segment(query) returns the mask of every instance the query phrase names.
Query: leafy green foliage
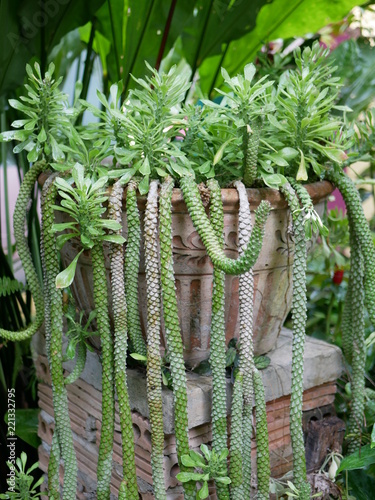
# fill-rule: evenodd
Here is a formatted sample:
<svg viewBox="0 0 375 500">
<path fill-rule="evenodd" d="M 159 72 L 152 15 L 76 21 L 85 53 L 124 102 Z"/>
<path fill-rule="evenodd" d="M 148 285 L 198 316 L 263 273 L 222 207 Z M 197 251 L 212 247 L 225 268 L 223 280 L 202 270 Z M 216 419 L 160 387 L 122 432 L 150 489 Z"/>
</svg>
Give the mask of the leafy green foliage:
<svg viewBox="0 0 375 500">
<path fill-rule="evenodd" d="M 30 445 L 36 448 L 42 443 L 38 435 L 39 414 L 40 410 L 36 408 L 25 408 L 21 409 L 15 409 L 15 419 L 17 423 L 16 428 L 16 435 L 21 439 Z M 8 412 L 4 418 L 5 422 L 8 423 Z"/>
<path fill-rule="evenodd" d="M 49 163 L 54 162 L 61 162 L 66 158 L 60 144 L 66 140 L 66 135 L 72 130 L 67 102 L 67 95 L 62 93 L 59 88 L 62 78 L 57 80 L 53 79 L 54 66 L 52 62 L 43 77 L 38 63 L 34 63 L 34 71 L 28 64 L 26 68 L 29 83 L 24 85 L 27 92 L 27 97 L 21 95 L 19 100 L 13 99 L 8 100 L 11 106 L 24 114 L 28 118 L 12 122 L 12 126 L 19 130 L 4 132 L 0 135 L 0 141 L 9 141 L 13 140 L 21 142 L 13 149 L 13 153 L 19 153 L 24 150 L 28 151 L 27 158 L 30 163 L 43 159 Z"/>
<path fill-rule="evenodd" d="M 0 277 L 0 297 L 5 297 L 8 295 L 14 294 L 16 292 L 22 291 L 25 289 L 25 285 L 22 283 L 16 280 L 6 276 L 2 276 L 4 277 Z"/>
<path fill-rule="evenodd" d="M 26 470 L 27 457 L 26 453 L 22 452 L 21 457 L 16 459 L 16 464 L 7 461 L 8 468 L 13 472 L 14 470 L 14 491 L 9 491 L 4 494 L 0 494 L 0 499 L 7 500 L 7 499 L 20 500 L 27 499 L 34 500 L 39 498 L 46 493 L 37 491 L 44 480 L 43 475 L 39 480 L 34 483 L 34 479 L 31 473 L 38 468 L 38 461 Z M 9 487 L 13 487 L 12 478 L 7 480 Z"/>
<path fill-rule="evenodd" d="M 214 449 L 210 450 L 204 443 L 200 447 L 203 454 L 190 450 L 188 455 L 182 455 L 182 462 L 185 467 L 193 469 L 192 471 L 181 472 L 176 475 L 177 479 L 183 483 L 193 481 L 201 484 L 198 490 L 197 499 L 203 499 L 208 498 L 209 493 L 208 486 L 208 482 L 213 480 L 224 485 L 228 485 L 232 482 L 227 475 L 226 459 L 229 453 L 227 449 L 223 450 L 218 456 Z M 198 470 L 198 472 L 194 472 L 193 470 Z"/>
</svg>

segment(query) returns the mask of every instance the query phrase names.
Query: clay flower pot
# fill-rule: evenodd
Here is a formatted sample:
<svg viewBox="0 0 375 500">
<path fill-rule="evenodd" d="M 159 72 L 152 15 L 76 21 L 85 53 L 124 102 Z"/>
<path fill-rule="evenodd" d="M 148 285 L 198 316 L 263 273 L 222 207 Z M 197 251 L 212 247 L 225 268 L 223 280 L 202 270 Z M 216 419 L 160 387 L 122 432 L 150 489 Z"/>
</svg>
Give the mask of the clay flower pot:
<svg viewBox="0 0 375 500">
<path fill-rule="evenodd" d="M 290 213 L 283 197 L 277 190 L 263 188 L 259 189 L 247 189 L 252 215 L 263 198 L 271 203 L 272 209 L 266 224 L 264 241 L 261 253 L 254 267 L 255 292 L 254 299 L 254 346 L 256 355 L 267 353 L 274 347 L 284 321 L 291 307 L 292 293 L 292 269 L 294 250 Z M 190 367 L 209 357 L 211 316 L 212 275 L 213 267 L 209 258 L 189 216 L 180 190 L 175 188 L 172 199 L 173 251 L 175 275 L 182 337 L 185 348 L 184 355 L 186 363 Z M 222 189 L 226 254 L 235 259 L 238 254 L 237 232 L 238 216 L 238 195 L 236 189 Z M 92 278 L 90 253 L 85 251 L 80 257 L 72 289 L 79 308 L 90 312 L 94 307 L 92 292 Z M 238 338 L 239 322 L 238 277 L 226 275 L 226 338 L 227 342 L 234 337 Z M 318 212 L 323 213 L 324 201 L 333 189 L 329 182 L 323 181 L 306 186 Z M 146 337 L 146 286 L 143 254 L 141 260 L 139 275 L 139 308 L 143 333 Z M 71 240 L 62 249 L 62 260 L 65 267 L 69 264 L 80 249 L 78 241 Z M 138 204 L 143 219 L 146 197 L 139 197 Z M 125 238 L 127 232 L 126 211 L 123 211 L 123 219 Z M 60 211 L 57 215 L 58 221 L 62 221 L 64 216 Z M 108 246 L 107 249 L 107 266 L 109 270 Z M 99 338 L 95 345 L 100 345 Z"/>
</svg>

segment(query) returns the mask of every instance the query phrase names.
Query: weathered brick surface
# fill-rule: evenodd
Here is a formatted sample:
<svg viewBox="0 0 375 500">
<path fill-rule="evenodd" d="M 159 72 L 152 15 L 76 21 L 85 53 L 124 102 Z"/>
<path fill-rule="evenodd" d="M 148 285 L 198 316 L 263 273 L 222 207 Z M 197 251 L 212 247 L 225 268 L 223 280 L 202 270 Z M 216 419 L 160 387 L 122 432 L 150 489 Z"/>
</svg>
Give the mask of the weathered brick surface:
<svg viewBox="0 0 375 500">
<path fill-rule="evenodd" d="M 79 489 L 77 495 L 78 500 L 91 498 L 95 488 L 96 470 L 101 423 L 101 393 L 85 381 L 79 380 L 67 387 L 71 422 L 79 468 Z M 292 454 L 290 441 L 289 420 L 290 396 L 284 396 L 276 400 L 267 402 L 267 411 L 272 473 L 273 477 L 279 477 L 291 469 Z M 40 381 L 38 389 L 39 405 L 42 410 L 39 417 L 39 435 L 43 441 L 39 449 L 40 467 L 46 473 L 48 465 L 48 455 L 54 429 L 52 395 L 47 359 L 39 355 L 37 365 L 37 374 Z M 152 474 L 150 462 L 151 442 L 149 420 L 138 412 L 132 411 L 137 473 L 142 500 L 150 500 L 154 498 L 152 492 Z M 169 500 L 182 500 L 183 496 L 176 477 L 178 470 L 174 435 L 165 434 L 164 457 L 165 484 Z M 330 382 L 305 391 L 303 407 L 306 419 L 310 415 L 321 419 L 324 413 L 318 409 L 332 404 L 336 390 L 336 383 Z M 116 412 L 116 421 L 114 441 L 112 484 L 112 493 L 116 499 L 121 480 L 121 438 L 118 412 Z M 211 431 L 210 424 L 204 424 L 190 429 L 190 447 L 197 449 L 201 443 L 211 443 Z M 256 444 L 254 439 L 252 446 L 252 455 L 255 471 L 256 465 Z M 210 499 L 216 498 L 212 490 Z M 62 479 L 62 469 L 60 474 Z"/>
</svg>

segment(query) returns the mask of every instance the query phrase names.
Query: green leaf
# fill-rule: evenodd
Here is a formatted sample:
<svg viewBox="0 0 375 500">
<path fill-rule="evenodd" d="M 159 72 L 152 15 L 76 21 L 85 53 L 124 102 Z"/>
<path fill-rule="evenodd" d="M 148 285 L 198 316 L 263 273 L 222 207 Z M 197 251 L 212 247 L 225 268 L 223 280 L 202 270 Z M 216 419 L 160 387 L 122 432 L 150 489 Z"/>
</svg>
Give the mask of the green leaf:
<svg viewBox="0 0 375 500">
<path fill-rule="evenodd" d="M 80 256 L 83 251 L 83 248 L 76 256 L 68 267 L 63 271 L 59 273 L 56 277 L 56 288 L 66 288 L 71 285 L 74 279 L 77 263 Z"/>
<path fill-rule="evenodd" d="M 299 149 L 301 156 L 301 158 L 298 171 L 297 170 L 296 180 L 299 181 L 306 181 L 308 178 L 308 176 L 305 164 L 305 158 L 303 153 L 302 150 Z"/>
<path fill-rule="evenodd" d="M 189 467 L 194 467 L 192 468 L 199 466 L 189 455 L 184 455 L 181 457 L 181 461 L 184 466 Z"/>
<path fill-rule="evenodd" d="M 98 238 L 98 239 L 112 243 L 118 244 L 121 245 L 125 244 L 126 240 L 123 236 L 117 234 L 113 234 L 111 235 L 107 235 L 99 237 Z"/>
<path fill-rule="evenodd" d="M 133 359 L 145 362 L 147 361 L 147 356 L 142 355 L 137 353 L 130 353 L 130 355 Z"/>
<path fill-rule="evenodd" d="M 177 479 L 182 482 L 195 481 L 199 481 L 202 479 L 203 475 L 203 474 L 191 472 L 181 472 L 176 475 L 176 477 Z"/>
<path fill-rule="evenodd" d="M 220 483 L 229 485 L 231 482 L 230 478 L 228 477 L 215 477 L 215 481 L 219 482 Z"/>
<path fill-rule="evenodd" d="M 144 195 L 148 193 L 149 187 L 149 176 L 145 176 L 139 184 L 138 187 L 138 189 L 141 195 Z"/>
<path fill-rule="evenodd" d="M 189 453 L 190 456 L 199 467 L 202 467 L 206 465 L 205 461 L 202 455 L 199 453 L 193 450 L 190 450 Z"/>
<path fill-rule="evenodd" d="M 269 357 L 267 356 L 254 356 L 254 362 L 257 369 L 260 370 L 266 369 L 269 365 L 271 361 Z"/>
<path fill-rule="evenodd" d="M 230 138 L 222 144 L 216 153 L 213 160 L 213 165 L 215 165 L 220 162 L 223 156 L 225 149 L 229 143 L 235 140 L 235 138 Z"/>
<path fill-rule="evenodd" d="M 146 156 L 140 168 L 139 167 L 139 172 L 143 175 L 149 175 L 151 172 L 150 164 L 147 156 Z"/>
<path fill-rule="evenodd" d="M 199 498 L 202 499 L 206 499 L 208 497 L 209 493 L 208 485 L 207 481 L 204 481 L 202 487 L 199 492 Z"/>
<path fill-rule="evenodd" d="M 211 458 L 211 452 L 205 443 L 200 446 L 200 448 L 204 455 L 207 461 L 209 462 Z"/>
<path fill-rule="evenodd" d="M 337 473 L 338 475 L 341 471 L 359 469 L 375 463 L 375 450 L 369 445 L 367 445 L 362 447 L 356 452 L 350 455 L 345 457 L 342 461 L 338 469 Z"/>
<path fill-rule="evenodd" d="M 18 437 L 36 449 L 40 445 L 41 441 L 37 434 L 38 430 L 39 419 L 38 418 L 40 410 L 38 409 L 16 409 L 15 412 L 16 427 L 15 430 Z M 4 418 L 5 422 L 8 423 L 8 414 L 6 414 Z"/>
</svg>

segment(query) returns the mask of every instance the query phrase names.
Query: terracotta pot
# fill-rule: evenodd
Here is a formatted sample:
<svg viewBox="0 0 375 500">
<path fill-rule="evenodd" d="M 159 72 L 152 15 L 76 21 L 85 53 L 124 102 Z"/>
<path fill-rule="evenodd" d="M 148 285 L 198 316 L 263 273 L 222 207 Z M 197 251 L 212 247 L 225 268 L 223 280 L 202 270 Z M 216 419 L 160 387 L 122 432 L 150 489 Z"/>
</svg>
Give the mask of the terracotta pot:
<svg viewBox="0 0 375 500">
<path fill-rule="evenodd" d="M 265 189 L 249 189 L 248 194 L 252 215 L 262 199 L 268 200 L 273 207 L 266 224 L 264 241 L 261 253 L 254 267 L 255 288 L 254 305 L 254 339 L 255 353 L 259 355 L 269 352 L 274 347 L 284 321 L 290 309 L 292 294 L 292 269 L 294 249 L 290 214 L 285 201 L 277 190 Z M 212 276 L 213 267 L 189 216 L 180 190 L 175 188 L 172 200 L 173 247 L 174 265 L 182 337 L 185 348 L 184 355 L 187 365 L 192 366 L 209 357 L 211 310 Z M 236 189 L 222 189 L 222 196 L 224 211 L 224 225 L 226 252 L 229 257 L 236 258 L 238 254 L 237 235 L 238 211 L 238 197 Z M 93 309 L 91 262 L 89 252 L 85 252 L 81 255 L 72 289 L 79 308 L 88 311 Z M 238 338 L 238 277 L 226 276 L 226 298 L 225 327 L 227 343 L 233 337 Z M 322 213 L 324 206 L 323 201 L 333 190 L 332 185 L 327 181 L 311 184 L 307 188 L 316 206 L 317 211 Z M 143 332 L 146 337 L 146 287 L 143 255 L 142 254 L 139 275 L 139 308 Z M 62 251 L 62 260 L 65 267 L 70 263 L 79 250 L 79 241 L 72 241 L 65 245 Z M 138 203 L 142 216 L 145 208 L 145 198 L 140 197 Z M 123 221 L 125 236 L 127 232 L 126 215 L 124 210 Z M 64 216 L 60 211 L 56 218 L 61 222 Z M 108 248 L 107 246 L 107 266 L 109 270 Z"/>
</svg>

